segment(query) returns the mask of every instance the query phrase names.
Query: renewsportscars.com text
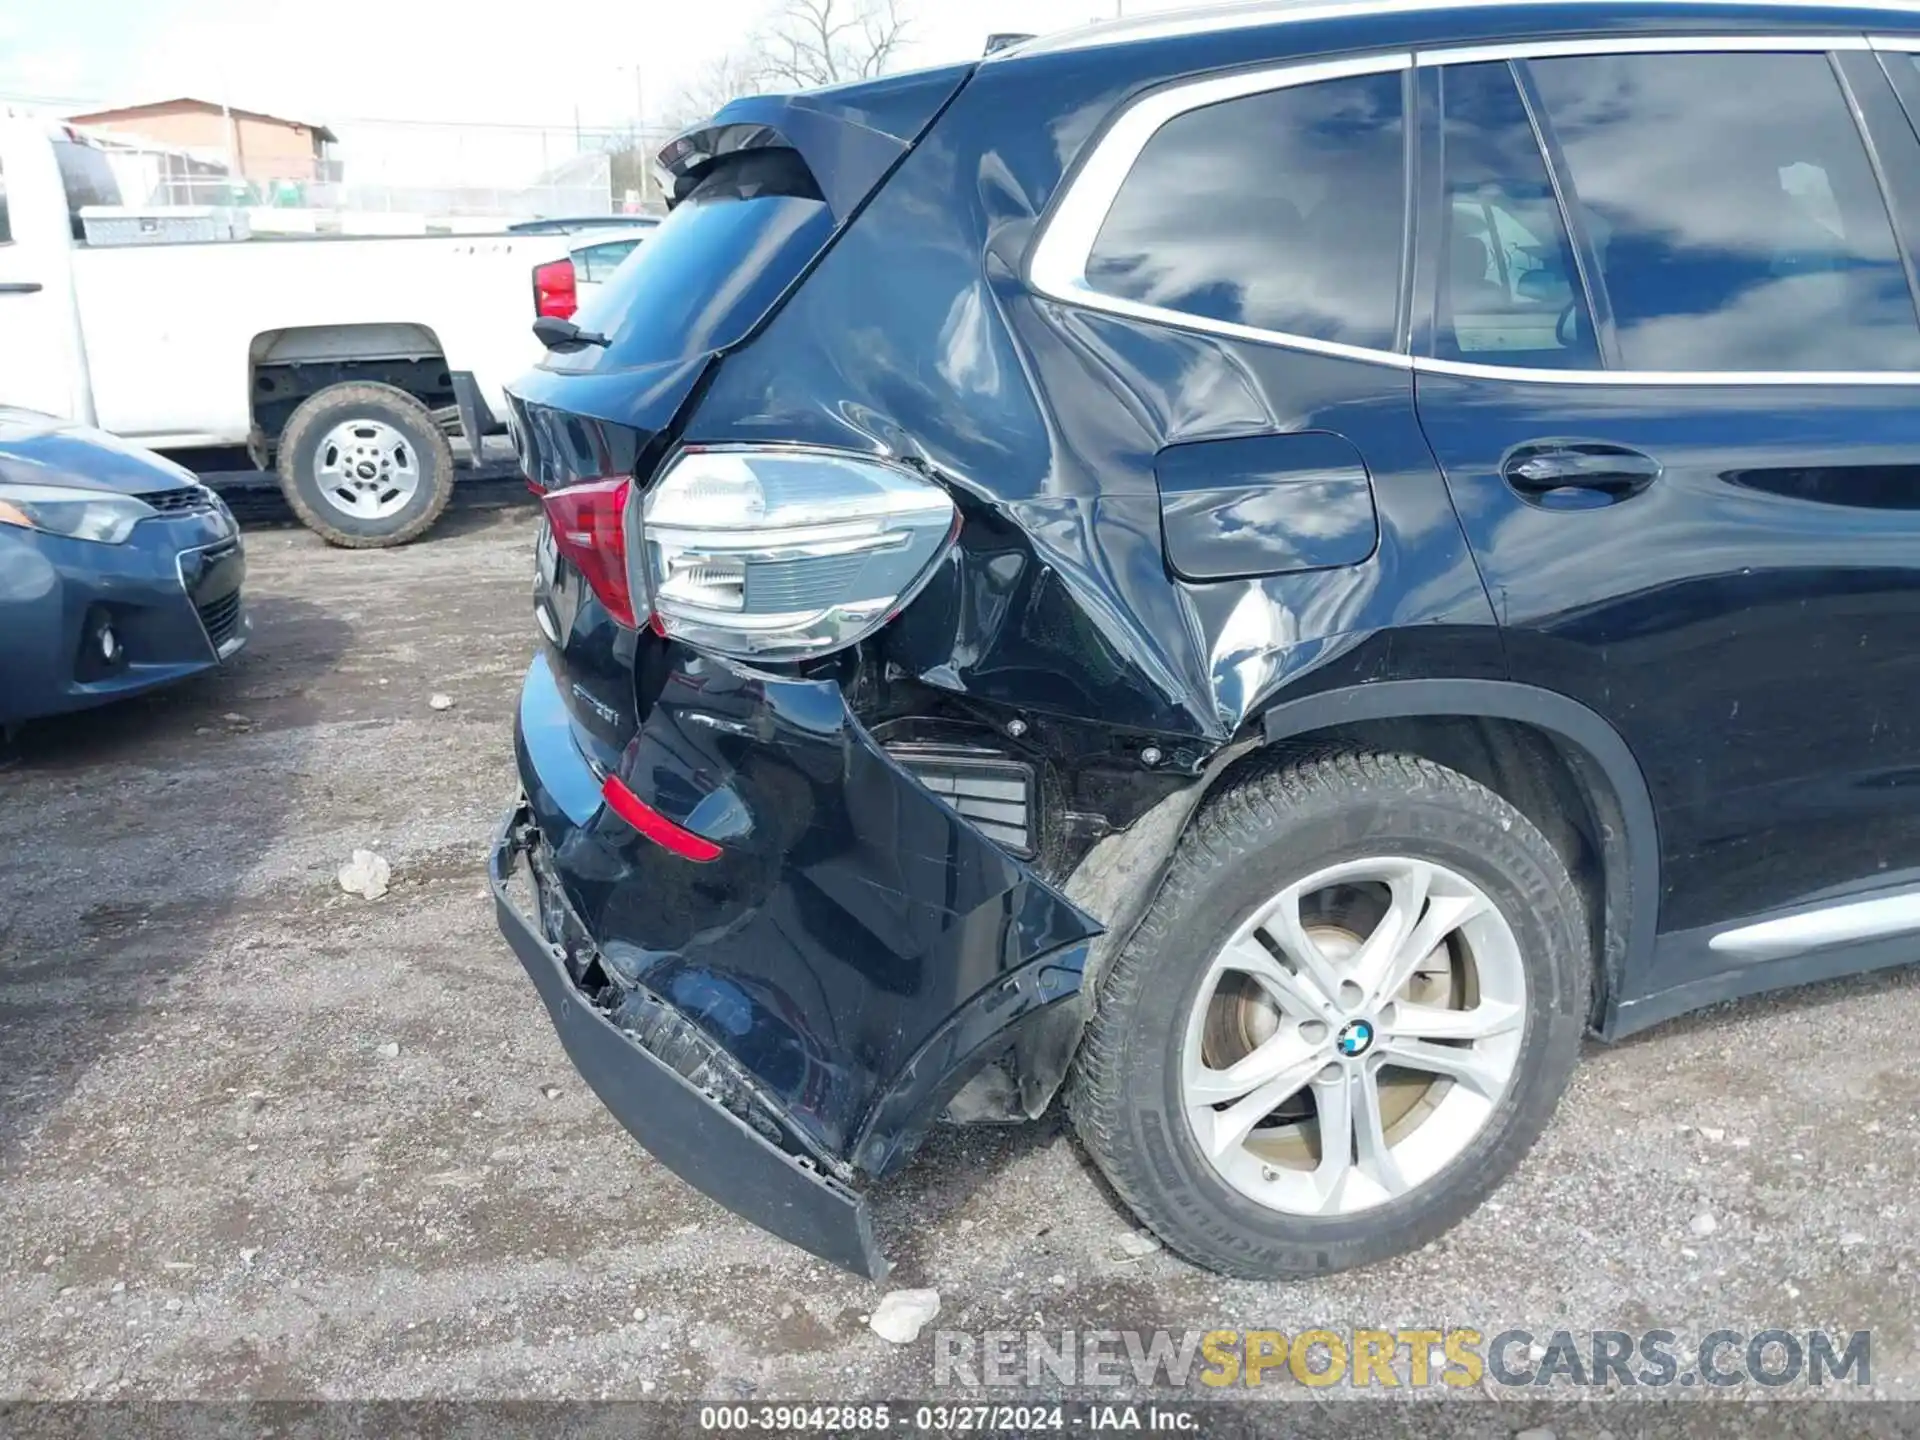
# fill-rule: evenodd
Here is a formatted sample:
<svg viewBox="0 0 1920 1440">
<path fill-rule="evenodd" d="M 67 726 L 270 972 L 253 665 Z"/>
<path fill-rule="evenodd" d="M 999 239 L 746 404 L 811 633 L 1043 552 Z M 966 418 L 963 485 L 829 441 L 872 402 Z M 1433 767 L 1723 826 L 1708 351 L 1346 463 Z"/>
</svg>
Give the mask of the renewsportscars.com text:
<svg viewBox="0 0 1920 1440">
<path fill-rule="evenodd" d="M 1201 1387 L 1212 1391 L 1280 1385 L 1363 1390 L 1442 1388 L 1645 1388 L 1820 1386 L 1871 1384 L 1871 1334 L 1866 1331 L 1713 1330 L 1691 1340 L 1669 1330 L 1498 1330 L 1439 1327 L 1394 1329 L 1214 1330 L 1201 1332 L 1094 1330 L 934 1332 L 934 1387 L 1121 1386 Z"/>
</svg>

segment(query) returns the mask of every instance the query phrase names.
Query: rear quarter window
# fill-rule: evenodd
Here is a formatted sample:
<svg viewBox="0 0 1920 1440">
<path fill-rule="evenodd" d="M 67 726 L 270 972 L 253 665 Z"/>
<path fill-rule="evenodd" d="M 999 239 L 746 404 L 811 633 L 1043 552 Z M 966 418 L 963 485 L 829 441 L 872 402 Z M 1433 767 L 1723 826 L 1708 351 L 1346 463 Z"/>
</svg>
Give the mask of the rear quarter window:
<svg viewBox="0 0 1920 1440">
<path fill-rule="evenodd" d="M 1086 283 L 1097 292 L 1174 312 L 1276 332 L 1378 349 L 1394 349 L 1405 205 L 1402 76 L 1395 71 L 1296 85 L 1208 105 L 1173 117 L 1150 138 L 1112 204 L 1086 262 Z"/>
<path fill-rule="evenodd" d="M 617 267 L 599 292 L 588 298 L 575 318 L 580 327 L 608 335 L 610 345 L 548 355 L 545 365 L 558 372 L 596 372 L 684 359 L 730 346 L 746 336 L 827 243 L 833 229 L 832 215 L 799 157 L 789 150 L 752 151 L 723 162 L 650 233 L 633 264 Z"/>
</svg>

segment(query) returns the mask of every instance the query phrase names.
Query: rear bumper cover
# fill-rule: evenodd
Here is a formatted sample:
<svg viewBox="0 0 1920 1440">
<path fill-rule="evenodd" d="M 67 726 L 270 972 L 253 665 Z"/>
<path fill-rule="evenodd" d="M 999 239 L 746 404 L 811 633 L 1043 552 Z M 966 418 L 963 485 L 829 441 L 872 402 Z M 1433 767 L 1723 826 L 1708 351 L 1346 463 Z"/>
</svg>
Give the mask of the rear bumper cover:
<svg viewBox="0 0 1920 1440">
<path fill-rule="evenodd" d="M 742 1217 L 812 1253 L 873 1280 L 883 1279 L 888 1267 L 874 1241 L 868 1207 L 856 1193 L 772 1143 L 620 1029 L 579 990 L 568 970 L 565 950 L 546 940 L 540 926 L 515 904 L 507 885 L 536 831 L 525 805 L 509 813 L 492 850 L 490 878 L 499 926 L 539 992 L 562 1043 L 578 1071 L 617 1120 L 655 1157 L 699 1190 Z"/>
<path fill-rule="evenodd" d="M 612 769 L 646 805 L 722 848 L 711 864 L 684 859 L 646 838 L 600 803 L 600 774 L 582 752 L 551 665 L 536 659 L 524 685 L 515 743 L 525 800 L 494 848 L 494 885 L 501 927 L 535 981 L 579 1070 L 616 1116 L 656 1156 L 710 1197 L 811 1252 L 869 1277 L 885 1271 L 857 1187 L 899 1169 L 963 1082 L 1039 1026 L 1076 1008 L 1089 941 L 1100 928 L 901 768 L 858 724 L 833 683 L 783 680 L 684 656 Z M 523 858 L 535 881 L 530 917 L 510 902 L 504 886 Z"/>
</svg>

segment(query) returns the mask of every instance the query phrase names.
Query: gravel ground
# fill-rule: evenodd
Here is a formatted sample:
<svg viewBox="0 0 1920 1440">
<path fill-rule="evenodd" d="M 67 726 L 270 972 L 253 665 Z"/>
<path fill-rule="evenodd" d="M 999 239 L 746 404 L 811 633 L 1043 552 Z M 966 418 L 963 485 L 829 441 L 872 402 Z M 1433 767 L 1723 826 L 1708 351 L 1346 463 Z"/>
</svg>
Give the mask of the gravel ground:
<svg viewBox="0 0 1920 1440">
<path fill-rule="evenodd" d="M 0 781 L 0 1217 L 0 1397 L 850 1397 L 929 1393 L 933 1336 L 896 1347 L 864 1324 L 882 1292 L 764 1236 L 685 1187 L 627 1140 L 573 1073 L 528 982 L 495 931 L 484 885 L 484 848 L 513 787 L 510 717 L 530 642 L 531 515 L 522 511 L 454 515 L 431 541 L 393 552 L 333 552 L 297 529 L 250 534 L 254 644 L 230 670 L 144 702 L 27 731 Z M 1493 1201 L 1442 1242 L 1395 1262 L 1310 1285 L 1226 1283 L 1160 1252 L 1133 1259 L 1119 1247 L 1132 1228 L 1057 1118 L 1023 1130 L 944 1131 L 875 1204 L 896 1285 L 938 1288 L 941 1325 L 965 1329 L 1472 1326 L 1479 1329 L 1872 1330 L 1872 1394 L 1916 1395 L 1914 1142 L 1920 1069 L 1870 1039 L 1920 1026 L 1920 988 L 1906 971 L 1716 1010 L 1589 1055 L 1544 1142 Z M 333 875 L 357 846 L 392 862 L 392 892 L 374 903 L 342 894 Z"/>
</svg>

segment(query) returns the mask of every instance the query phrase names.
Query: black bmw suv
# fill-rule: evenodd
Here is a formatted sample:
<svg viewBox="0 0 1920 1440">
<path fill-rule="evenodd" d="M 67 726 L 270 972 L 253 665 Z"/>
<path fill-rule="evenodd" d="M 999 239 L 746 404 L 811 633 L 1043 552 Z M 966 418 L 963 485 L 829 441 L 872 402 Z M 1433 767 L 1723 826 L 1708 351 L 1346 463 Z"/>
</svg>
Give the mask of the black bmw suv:
<svg viewBox="0 0 1920 1440">
<path fill-rule="evenodd" d="M 1613 1039 L 1714 1000 L 1920 958 L 1920 137 L 1920 18 L 1894 7 L 1721 3 L 1368 3 L 1176 12 L 1018 44 L 979 63 L 732 106 L 666 147 L 673 214 L 512 392 L 512 427 L 547 514 L 517 749 L 524 792 L 493 857 L 500 919 L 584 1077 L 648 1150 L 721 1203 L 816 1253 L 873 1276 L 883 1270 L 861 1191 L 899 1169 L 935 1121 L 1036 1117 L 1059 1098 L 1118 1195 L 1177 1252 L 1236 1276 L 1312 1275 L 1418 1246 L 1469 1212 L 1525 1155 L 1565 1087 L 1584 1033 Z"/>
</svg>

